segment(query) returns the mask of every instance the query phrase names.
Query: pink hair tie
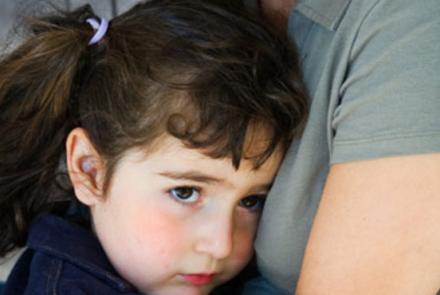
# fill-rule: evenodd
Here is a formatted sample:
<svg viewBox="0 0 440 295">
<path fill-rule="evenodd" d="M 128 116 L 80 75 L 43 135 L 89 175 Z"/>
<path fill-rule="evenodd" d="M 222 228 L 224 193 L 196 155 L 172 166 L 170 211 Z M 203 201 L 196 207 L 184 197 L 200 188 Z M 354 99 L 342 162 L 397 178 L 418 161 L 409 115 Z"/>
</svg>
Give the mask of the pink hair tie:
<svg viewBox="0 0 440 295">
<path fill-rule="evenodd" d="M 87 18 L 86 22 L 91 25 L 95 32 L 94 36 L 91 38 L 88 44 L 91 45 L 95 44 L 102 40 L 106 33 L 107 32 L 109 23 L 108 22 L 105 18 L 101 18 L 99 23 L 95 18 Z"/>
</svg>

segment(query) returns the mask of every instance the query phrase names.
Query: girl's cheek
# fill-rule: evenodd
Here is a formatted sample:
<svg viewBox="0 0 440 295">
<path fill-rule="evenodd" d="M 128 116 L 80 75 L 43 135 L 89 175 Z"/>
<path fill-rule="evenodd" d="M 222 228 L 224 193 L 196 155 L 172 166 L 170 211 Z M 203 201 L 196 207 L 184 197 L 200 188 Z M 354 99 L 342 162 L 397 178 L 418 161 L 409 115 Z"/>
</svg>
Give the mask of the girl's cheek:
<svg viewBox="0 0 440 295">
<path fill-rule="evenodd" d="M 176 218 L 168 214 L 164 214 L 157 212 L 150 212 L 150 216 L 145 220 L 137 224 L 137 234 L 141 240 L 144 248 L 149 249 L 153 249 L 162 257 L 170 256 L 174 251 L 172 250 L 183 243 L 184 228 L 180 225 L 183 223 Z"/>
<path fill-rule="evenodd" d="M 119 243 L 120 247 L 117 257 L 113 262 L 117 269 L 124 277 L 138 286 L 142 286 L 145 280 L 146 274 L 148 274 L 149 279 L 153 280 L 162 273 L 167 273 L 167 269 L 173 269 L 177 260 L 179 262 L 183 240 L 182 234 L 177 222 L 173 219 L 160 214 L 157 212 L 152 212 L 147 219 L 146 217 L 136 219 L 126 228 L 125 243 Z"/>
<path fill-rule="evenodd" d="M 242 263 L 246 264 L 247 262 L 253 254 L 253 245 L 255 237 L 255 230 L 247 228 L 244 228 L 243 231 L 237 233 L 235 238 L 234 241 L 234 245 L 235 259 L 238 261 L 245 261 Z"/>
</svg>

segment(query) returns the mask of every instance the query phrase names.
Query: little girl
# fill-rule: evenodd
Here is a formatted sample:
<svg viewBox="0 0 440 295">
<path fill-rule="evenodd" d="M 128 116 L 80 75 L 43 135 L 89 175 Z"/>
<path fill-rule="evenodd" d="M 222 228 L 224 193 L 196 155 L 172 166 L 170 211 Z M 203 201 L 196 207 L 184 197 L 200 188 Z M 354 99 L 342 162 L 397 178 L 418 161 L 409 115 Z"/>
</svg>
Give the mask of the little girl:
<svg viewBox="0 0 440 295">
<path fill-rule="evenodd" d="M 285 40 L 264 27 L 256 15 L 246 14 L 238 1 L 190 0 L 152 0 L 138 5 L 109 22 L 94 15 L 89 5 L 72 12 L 32 20 L 29 37 L 16 50 L 3 57 L 0 65 L 0 257 L 17 247 L 28 246 L 7 280 L 5 294 L 123 294 L 184 295 L 207 294 L 239 273 L 248 263 L 253 254 L 252 246 L 262 204 L 289 143 L 302 127 L 306 111 L 306 96 L 299 78 L 297 62 Z"/>
</svg>

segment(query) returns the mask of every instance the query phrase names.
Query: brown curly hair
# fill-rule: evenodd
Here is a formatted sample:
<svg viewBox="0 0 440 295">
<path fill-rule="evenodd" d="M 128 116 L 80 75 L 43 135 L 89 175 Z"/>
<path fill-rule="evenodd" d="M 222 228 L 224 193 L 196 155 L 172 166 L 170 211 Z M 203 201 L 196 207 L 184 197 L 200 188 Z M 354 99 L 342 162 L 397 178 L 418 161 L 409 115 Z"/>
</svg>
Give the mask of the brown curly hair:
<svg viewBox="0 0 440 295">
<path fill-rule="evenodd" d="M 264 162 L 278 146 L 287 147 L 289 143 L 301 130 L 305 120 L 307 106 L 305 89 L 301 81 L 295 52 L 287 40 L 265 25 L 258 15 L 246 12 L 240 1 L 190 0 L 152 0 L 135 6 L 127 12 L 111 20 L 107 34 L 99 43 L 89 46 L 89 41 L 94 31 L 84 20 L 95 16 L 90 6 L 84 6 L 72 12 L 58 12 L 50 16 L 33 19 L 30 23 L 30 34 L 18 48 L 0 59 L 0 257 L 16 246 L 23 246 L 26 240 L 28 226 L 37 215 L 43 212 L 63 212 L 71 199 L 72 190 L 68 188 L 61 193 L 53 193 L 60 184 L 60 171 L 64 161 L 66 137 L 74 127 L 85 128 L 96 149 L 105 160 L 107 172 L 106 179 L 110 179 L 115 165 L 126 150 L 135 147 L 149 145 L 162 134 L 167 133 L 180 139 L 189 147 L 203 149 L 210 156 L 216 158 L 230 157 L 236 168 L 240 163 L 246 130 L 254 122 L 262 122 L 270 129 L 270 142 L 265 150 L 253 158 L 256 168 Z"/>
</svg>

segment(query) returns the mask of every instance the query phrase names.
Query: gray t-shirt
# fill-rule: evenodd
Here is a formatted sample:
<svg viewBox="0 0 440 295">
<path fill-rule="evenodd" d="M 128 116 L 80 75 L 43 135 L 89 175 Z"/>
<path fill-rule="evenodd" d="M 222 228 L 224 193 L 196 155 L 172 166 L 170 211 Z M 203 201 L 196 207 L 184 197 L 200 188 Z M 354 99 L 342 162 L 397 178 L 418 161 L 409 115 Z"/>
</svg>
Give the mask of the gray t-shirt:
<svg viewBox="0 0 440 295">
<path fill-rule="evenodd" d="M 299 0 L 289 19 L 289 32 L 298 45 L 305 80 L 312 98 L 309 121 L 302 138 L 293 143 L 280 171 L 266 204 L 256 244 L 258 262 L 262 274 L 278 286 L 292 292 L 296 286 L 305 246 L 330 165 L 334 163 L 399 155 L 440 152 L 440 0 Z"/>
</svg>

